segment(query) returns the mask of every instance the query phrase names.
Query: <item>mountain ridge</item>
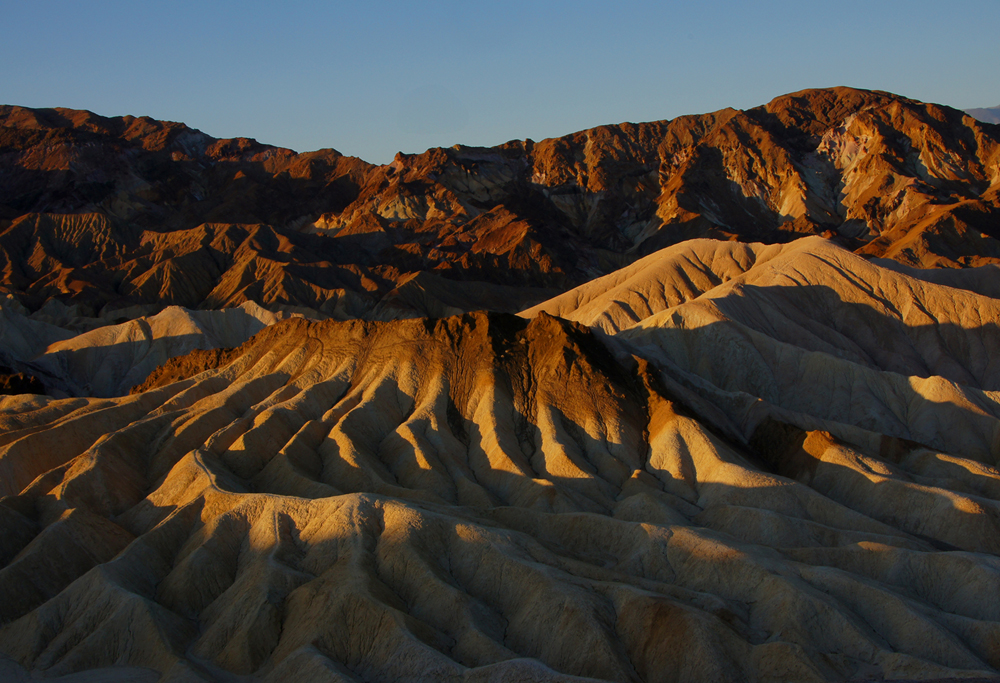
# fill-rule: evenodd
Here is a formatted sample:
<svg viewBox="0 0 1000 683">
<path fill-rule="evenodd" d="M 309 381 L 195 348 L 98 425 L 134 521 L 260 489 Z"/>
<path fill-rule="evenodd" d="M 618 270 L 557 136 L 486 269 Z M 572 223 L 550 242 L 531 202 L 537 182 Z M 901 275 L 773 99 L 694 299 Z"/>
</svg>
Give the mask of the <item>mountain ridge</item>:
<svg viewBox="0 0 1000 683">
<path fill-rule="evenodd" d="M 265 307 L 302 306 L 340 317 L 375 315 L 381 300 L 419 273 L 470 283 L 457 310 L 474 310 L 498 299 L 494 285 L 536 289 L 535 300 L 513 301 L 508 313 L 548 298 L 542 290 L 565 290 L 615 270 L 654 250 L 695 237 L 783 242 L 808 234 L 823 234 L 869 256 L 891 258 L 908 265 L 960 267 L 1000 261 L 1000 242 L 994 234 L 1000 203 L 1000 136 L 993 130 L 955 110 L 878 92 L 836 88 L 796 92 L 746 111 L 728 110 L 658 122 L 603 126 L 544 141 L 513 141 L 491 148 L 436 148 L 377 167 L 330 150 L 298 154 L 245 139 L 216 140 L 182 125 L 128 117 L 112 119 L 66 110 L 0 109 L 0 167 L 6 170 L 0 193 L 0 287 L 34 311 L 53 298 L 96 317 L 102 309 L 156 303 L 209 308 L 239 305 L 250 299 Z M 428 308 L 397 308 L 395 315 L 424 315 Z M 193 269 L 204 274 L 199 280 L 180 274 Z"/>
<path fill-rule="evenodd" d="M 377 682 L 833 683 L 880 680 L 983 681 L 1000 677 L 1000 283 L 1000 139 L 996 128 L 957 111 L 880 92 L 836 88 L 793 93 L 752 109 L 590 129 L 550 140 L 433 149 L 377 167 L 330 150 L 301 155 L 244 139 L 214 140 L 179 124 L 60 110 L 0 110 L 0 677 L 84 682 L 102 677 L 182 683 Z"/>
<path fill-rule="evenodd" d="M 963 110 L 969 115 L 974 117 L 979 120 L 987 123 L 1000 124 L 1000 106 L 995 107 L 979 108 L 972 108 Z"/>
</svg>

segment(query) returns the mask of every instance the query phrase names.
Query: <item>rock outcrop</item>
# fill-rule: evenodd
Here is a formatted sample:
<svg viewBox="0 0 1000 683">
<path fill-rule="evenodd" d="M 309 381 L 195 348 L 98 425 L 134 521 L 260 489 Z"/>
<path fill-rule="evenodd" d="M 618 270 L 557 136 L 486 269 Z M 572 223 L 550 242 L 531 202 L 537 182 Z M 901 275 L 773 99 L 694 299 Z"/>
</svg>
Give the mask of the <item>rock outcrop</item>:
<svg viewBox="0 0 1000 683">
<path fill-rule="evenodd" d="M 107 119 L 87 112 L 0 107 L 0 284 L 33 312 L 50 300 L 83 307 L 91 317 L 105 310 L 147 304 L 219 309 L 252 301 L 269 308 L 304 306 L 334 318 L 437 315 L 483 308 L 515 312 L 672 244 L 703 237 L 782 243 L 807 234 L 824 234 L 861 253 L 922 267 L 983 265 L 1000 259 L 996 227 L 1000 208 L 1000 137 L 994 128 L 956 110 L 880 92 L 836 88 L 798 92 L 746 111 L 729 110 L 659 122 L 604 126 L 555 139 L 514 141 L 492 148 L 455 147 L 402 156 L 387 166 L 373 166 L 330 150 L 301 154 L 243 139 L 217 140 L 179 124 L 127 117 Z M 402 295 L 415 277 L 465 282 L 461 298 Z"/>
</svg>

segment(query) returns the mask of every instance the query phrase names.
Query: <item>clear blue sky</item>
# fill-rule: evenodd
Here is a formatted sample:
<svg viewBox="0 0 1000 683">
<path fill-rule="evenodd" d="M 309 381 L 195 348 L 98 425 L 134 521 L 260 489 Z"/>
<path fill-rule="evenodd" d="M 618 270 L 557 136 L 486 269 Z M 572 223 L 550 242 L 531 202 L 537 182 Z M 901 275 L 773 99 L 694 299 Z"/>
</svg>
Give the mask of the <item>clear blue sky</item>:
<svg viewBox="0 0 1000 683">
<path fill-rule="evenodd" d="M 883 90 L 962 108 L 1000 105 L 1000 0 L 888 0 L 809 2 L 712 0 L 700 2 L 467 2 L 323 2 L 288 0 L 281 2 L 122 2 L 115 0 L 0 0 L 0 102 L 27 106 L 84 108 L 107 116 L 129 114 L 181 121 L 217 137 L 245 136 L 302 151 L 328 147 L 378 163 L 388 163 L 398 149 L 409 153 L 454 144 L 492 145 L 516 138 L 542 139 L 605 123 L 655 120 L 731 107 L 750 108 L 781 94 L 805 88 L 844 85 Z"/>
</svg>

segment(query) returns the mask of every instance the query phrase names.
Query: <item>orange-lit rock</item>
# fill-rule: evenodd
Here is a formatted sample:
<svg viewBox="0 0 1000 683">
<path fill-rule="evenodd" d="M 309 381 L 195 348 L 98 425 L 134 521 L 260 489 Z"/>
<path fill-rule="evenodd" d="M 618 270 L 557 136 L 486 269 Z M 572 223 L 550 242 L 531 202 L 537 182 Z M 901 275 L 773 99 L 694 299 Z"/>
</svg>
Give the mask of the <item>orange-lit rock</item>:
<svg viewBox="0 0 1000 683">
<path fill-rule="evenodd" d="M 247 140 L 215 140 L 178 124 L 60 110 L 0 109 L 0 365 L 0 516 L 0 679 L 172 681 L 803 681 L 996 679 L 1000 674 L 1000 326 L 997 133 L 959 112 L 882 93 L 837 89 L 790 94 L 760 108 L 593 129 L 553 140 L 517 141 L 491 149 L 434 149 L 378 168 L 331 151 L 300 155 Z"/>
</svg>

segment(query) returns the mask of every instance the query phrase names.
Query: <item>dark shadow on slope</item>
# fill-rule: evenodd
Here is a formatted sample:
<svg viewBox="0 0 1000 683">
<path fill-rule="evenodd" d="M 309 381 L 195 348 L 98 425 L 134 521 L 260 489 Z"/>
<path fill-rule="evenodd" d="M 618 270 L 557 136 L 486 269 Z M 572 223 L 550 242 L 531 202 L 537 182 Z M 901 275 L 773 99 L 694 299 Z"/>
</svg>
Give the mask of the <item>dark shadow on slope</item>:
<svg viewBox="0 0 1000 683">
<path fill-rule="evenodd" d="M 927 320 L 935 313 L 924 308 L 916 291 L 906 310 L 898 311 L 888 298 L 883 298 L 867 283 L 858 281 L 846 272 L 840 272 L 847 281 L 872 297 L 873 304 L 844 301 L 837 291 L 825 285 L 760 286 L 740 285 L 736 291 L 739 295 L 712 300 L 727 317 L 782 342 L 810 351 L 820 351 L 873 369 L 917 377 L 941 376 L 950 381 L 981 390 L 1000 390 L 1000 363 L 995 360 L 992 350 L 1000 347 L 1000 322 L 982 322 L 975 297 L 966 297 L 961 310 L 955 308 L 958 298 L 938 301 L 941 316 L 968 315 L 968 327 L 950 322 L 909 325 L 901 320 L 903 316 Z M 941 289 L 939 293 L 948 298 L 950 289 Z"/>
<path fill-rule="evenodd" d="M 779 498 L 789 486 L 755 486 L 750 479 L 746 488 L 707 478 L 697 483 L 694 503 L 681 504 L 669 497 L 663 478 L 654 478 L 649 471 L 649 435 L 645 434 L 634 444 L 611 444 L 591 436 L 587 425 L 576 423 L 566 410 L 553 406 L 549 414 L 554 422 L 562 424 L 562 444 L 580 468 L 596 481 L 586 486 L 579 479 L 535 466 L 526 466 L 523 472 L 499 472 L 501 482 L 513 488 L 528 479 L 522 500 L 503 498 L 502 486 L 491 488 L 502 505 L 479 509 L 416 501 L 408 496 L 398 496 L 419 511 L 421 521 L 430 513 L 448 517 L 450 524 L 467 530 L 484 526 L 502 531 L 509 539 L 514 532 L 529 566 L 544 568 L 545 575 L 553 577 L 554 585 L 591 586 L 617 586 L 663 596 L 696 611 L 705 619 L 753 645 L 763 644 L 771 634 L 758 633 L 748 617 L 750 607 L 736 600 L 722 599 L 713 602 L 703 592 L 676 585 L 676 579 L 654 575 L 656 543 L 651 546 L 648 562 L 630 565 L 616 545 L 626 533 L 636 533 L 628 521 L 608 519 L 614 508 L 626 498 L 634 498 L 633 504 L 644 500 L 643 495 L 657 503 L 645 506 L 647 518 L 643 520 L 650 528 L 668 529 L 679 521 L 678 515 L 691 519 L 702 511 L 697 504 L 711 500 L 737 506 L 751 499 L 761 501 Z M 554 394 L 593 396 L 587 392 L 607 387 L 610 394 L 623 396 L 616 414 L 606 411 L 604 419 L 633 419 L 649 427 L 650 417 L 649 399 L 642 392 L 645 385 L 634 369 L 627 368 L 618 363 L 590 332 L 576 325 L 553 320 L 530 323 L 511 317 L 493 316 L 491 320 L 492 333 L 488 340 L 497 356 L 507 353 L 502 371 L 513 380 L 510 385 L 511 403 L 497 406 L 495 413 L 503 420 L 510 419 L 513 433 L 523 432 L 523 440 L 534 447 L 526 453 L 520 444 L 503 445 L 513 458 L 520 457 L 528 461 L 540 455 L 542 430 L 536 403 L 542 396 L 538 381 L 549 368 L 532 362 L 531 345 L 552 343 L 552 354 L 545 357 L 566 365 L 563 387 L 544 387 Z M 611 445 L 625 448 L 638 467 L 641 486 L 626 496 L 625 485 L 632 477 L 617 479 L 602 472 L 617 459 L 613 456 L 604 463 L 595 457 L 607 452 Z M 120 521 L 136 533 L 147 533 L 165 519 L 170 510 L 161 510 L 147 502 L 141 502 Z M 462 415 L 463 405 L 447 406 L 443 421 L 467 444 L 481 441 L 485 438 L 472 415 Z M 546 642 L 558 642 L 559 628 L 546 628 L 547 635 L 528 645 L 504 636 L 502 643 L 518 655 L 536 657 L 549 663 L 559 661 L 556 653 L 543 648 Z M 219 488 L 213 494 L 219 505 L 229 493 L 244 494 L 249 488 L 229 473 L 221 459 L 205 458 Z M 357 565 L 358 571 L 373 572 L 365 575 L 399 593 L 398 584 L 403 578 L 375 565 L 374 551 L 370 549 Z M 693 521 L 684 525 L 714 544 L 730 544 L 737 548 L 754 545 L 754 540 L 716 531 L 709 533 Z M 418 611 L 413 600 L 396 600 L 386 597 L 384 603 L 414 619 L 430 620 L 426 613 Z M 157 577 L 141 593 L 158 599 L 158 583 L 177 559 L 165 556 L 166 569 L 158 566 Z M 770 460 L 772 469 L 795 478 L 800 474 L 790 468 L 790 463 L 764 451 L 761 456 Z M 616 525 L 612 536 L 589 535 L 586 525 L 592 519 Z M 730 442 L 725 442 L 742 460 L 735 461 L 750 472 L 754 470 L 753 454 Z M 896 541 L 927 553 L 933 549 L 914 535 L 902 533 Z M 690 648 L 703 642 L 693 626 L 682 630 L 684 637 L 674 643 L 687 643 Z M 173 542 L 176 548 L 183 546 L 204 524 L 198 520 L 187 533 L 178 532 Z M 564 599 L 569 618 L 575 618 L 580 609 L 571 592 Z M 607 639 L 621 643 L 624 636 L 613 621 L 607 624 Z M 447 640 L 425 637 L 422 641 L 448 654 Z M 628 664 L 638 650 L 620 645 L 620 662 Z M 422 521 L 408 528 L 412 534 L 431 533 L 432 526 Z M 683 615 L 667 610 L 651 623 L 662 624 Z M 581 525 L 578 532 L 556 533 L 558 527 L 571 522 Z M 678 405 L 676 412 L 687 418 L 697 420 L 697 411 Z M 489 604 L 497 599 L 485 591 L 475 590 L 474 597 Z M 434 325 L 428 325 L 426 344 L 438 344 Z M 392 501 L 388 496 L 364 494 L 365 501 Z M 466 580 L 456 580 L 459 591 L 473 593 Z M 444 556 L 457 563 L 460 557 L 446 548 Z M 230 555 L 243 541 L 240 535 L 236 544 L 228 543 Z M 559 665 L 560 670 L 582 673 L 571 665 Z M 288 498 L 297 506 L 307 505 L 304 498 Z M 535 324 L 536 337 L 525 334 L 526 327 Z M 520 504 L 546 514 L 516 510 Z M 733 560 L 718 559 L 719 571 Z M 487 474 L 489 463 L 478 463 L 482 474 Z M 337 652 L 325 646 L 325 654 L 335 659 Z M 515 403 L 520 386 L 528 393 Z M 663 517 L 654 517 L 659 504 L 663 507 Z M 629 509 L 642 515 L 642 508 L 635 504 Z M 660 399 L 677 402 L 674 397 L 659 395 Z M 645 678 L 637 675 L 637 680 L 653 680 L 652 674 Z M 358 496 L 343 496 L 344 500 L 355 500 Z M 864 620 L 856 614 L 853 618 L 863 624 Z M 708 568 L 714 562 L 702 559 Z M 824 598 L 827 604 L 834 604 L 831 598 Z M 240 515 L 231 515 L 237 523 Z M 224 514 L 221 509 L 211 514 Z"/>
</svg>

